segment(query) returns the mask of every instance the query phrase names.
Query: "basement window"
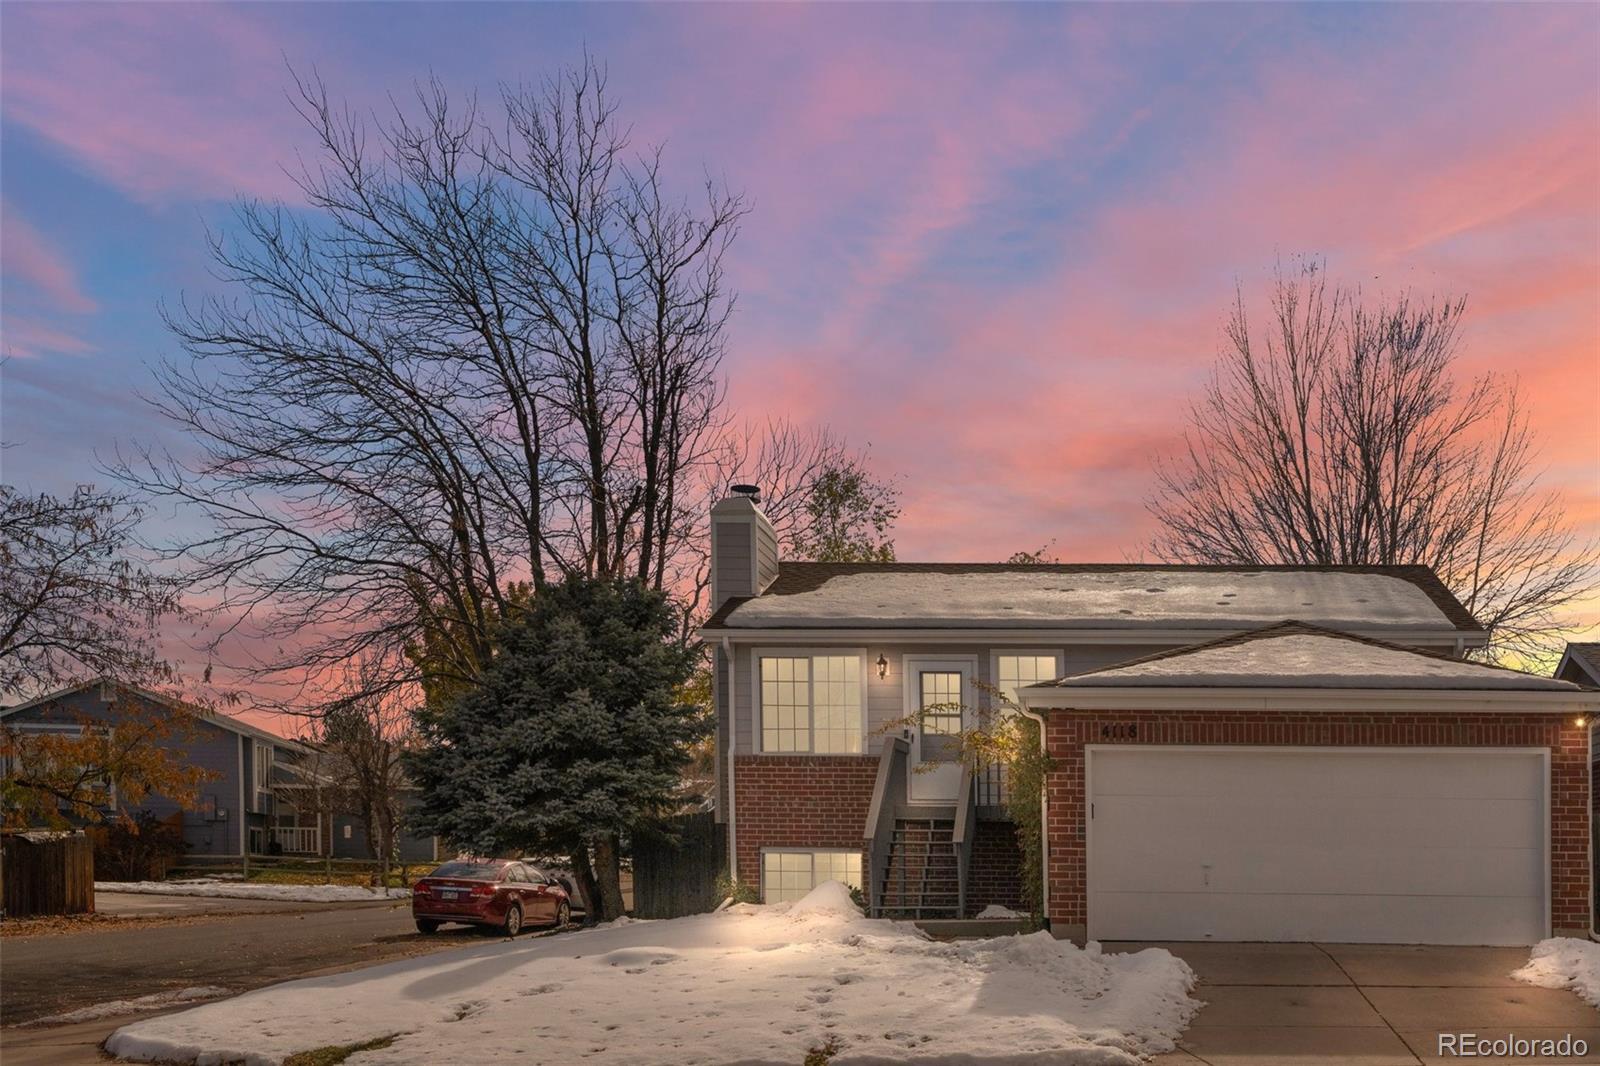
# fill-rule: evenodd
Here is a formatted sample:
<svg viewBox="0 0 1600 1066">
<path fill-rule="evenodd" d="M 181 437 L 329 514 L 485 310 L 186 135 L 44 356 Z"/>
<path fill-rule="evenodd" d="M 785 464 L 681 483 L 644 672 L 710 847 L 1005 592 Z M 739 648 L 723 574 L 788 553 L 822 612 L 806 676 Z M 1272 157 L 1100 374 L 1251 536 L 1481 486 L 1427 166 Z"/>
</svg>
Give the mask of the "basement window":
<svg viewBox="0 0 1600 1066">
<path fill-rule="evenodd" d="M 764 849 L 762 853 L 762 898 L 768 904 L 800 899 L 821 883 L 834 879 L 852 888 L 861 888 L 861 853 L 853 850 L 824 850 Z"/>
<path fill-rule="evenodd" d="M 760 655 L 759 709 L 761 728 L 761 751 L 769 753 L 817 753 L 860 754 L 863 750 L 863 677 L 860 653 L 842 654 L 792 655 Z"/>
</svg>

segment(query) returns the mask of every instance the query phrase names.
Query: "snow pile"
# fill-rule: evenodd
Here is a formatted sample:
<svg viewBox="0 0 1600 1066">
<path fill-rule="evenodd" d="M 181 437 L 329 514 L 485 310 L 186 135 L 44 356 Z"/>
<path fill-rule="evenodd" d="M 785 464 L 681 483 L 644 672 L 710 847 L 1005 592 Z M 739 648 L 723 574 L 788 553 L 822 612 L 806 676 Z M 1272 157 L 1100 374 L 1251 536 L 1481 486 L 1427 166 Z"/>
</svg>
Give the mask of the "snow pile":
<svg viewBox="0 0 1600 1066">
<path fill-rule="evenodd" d="M 863 918 L 841 884 L 825 884 L 795 904 L 736 905 L 718 913 L 485 945 L 332 976 L 285 983 L 211 1005 L 127 1025 L 106 1042 L 112 1053 L 131 1059 L 276 1064 L 296 1052 L 399 1034 L 390 1046 L 352 1055 L 350 1066 L 456 1061 L 467 1046 L 474 1061 L 563 1061 L 576 1057 L 600 1064 L 797 1064 L 809 1050 L 836 1041 L 835 1063 L 1079 1063 L 1124 1066 L 1167 1050 L 1201 1004 L 1188 995 L 1195 977 L 1187 965 L 1160 948 L 1127 955 L 1079 949 L 1046 933 L 956 943 L 934 942 L 909 924 Z"/>
<path fill-rule="evenodd" d="M 990 904 L 977 914 L 976 918 L 980 920 L 999 919 L 1025 919 L 1029 915 L 998 904 Z"/>
<path fill-rule="evenodd" d="M 1545 988 L 1569 988 L 1591 1004 L 1600 1008 L 1600 943 L 1572 938 L 1545 939 L 1534 946 L 1529 963 L 1510 975 L 1519 980 Z"/>
<path fill-rule="evenodd" d="M 72 1024 L 169 1007 L 227 996 L 231 990 L 215 986 L 194 986 L 127 999 L 114 1000 L 24 1022 L 23 1026 L 40 1027 Z"/>
<path fill-rule="evenodd" d="M 105 892 L 310 902 L 370 901 L 387 898 L 410 898 L 411 890 L 403 888 L 389 888 L 387 892 L 354 885 L 334 885 L 242 883 L 208 879 L 150 882 L 94 882 L 96 892 Z"/>
</svg>

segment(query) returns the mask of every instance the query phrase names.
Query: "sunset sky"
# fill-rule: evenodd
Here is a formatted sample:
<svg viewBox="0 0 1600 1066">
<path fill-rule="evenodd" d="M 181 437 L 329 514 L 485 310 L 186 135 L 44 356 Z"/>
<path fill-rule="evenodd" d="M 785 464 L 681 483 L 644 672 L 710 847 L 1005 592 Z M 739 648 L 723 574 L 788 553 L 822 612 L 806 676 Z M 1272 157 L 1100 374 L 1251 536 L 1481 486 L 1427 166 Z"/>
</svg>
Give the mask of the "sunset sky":
<svg viewBox="0 0 1600 1066">
<path fill-rule="evenodd" d="M 604 65 L 637 143 L 666 142 L 669 166 L 686 193 L 708 170 L 748 196 L 753 207 L 728 267 L 740 301 L 730 330 L 729 387 L 736 410 L 827 424 L 870 451 L 875 468 L 900 480 L 906 510 L 896 538 L 902 559 L 993 559 L 1052 540 L 1064 560 L 1120 560 L 1147 537 L 1152 458 L 1174 444 L 1185 408 L 1214 358 L 1235 282 L 1260 289 L 1280 256 L 1321 254 L 1334 275 L 1376 293 L 1467 294 L 1463 372 L 1515 373 L 1543 438 L 1547 486 L 1561 489 L 1580 528 L 1600 534 L 1600 5 L 912 6 L 117 5 L 0 6 L 3 310 L 5 481 L 63 492 L 124 440 L 167 440 L 136 392 L 149 384 L 146 363 L 175 350 L 159 323 L 158 305 L 209 290 L 204 228 L 225 228 L 234 197 L 297 198 L 283 172 L 312 142 L 284 98 L 290 71 L 317 72 L 356 109 L 379 107 L 431 73 L 460 93 L 537 80 L 589 52 Z"/>
</svg>

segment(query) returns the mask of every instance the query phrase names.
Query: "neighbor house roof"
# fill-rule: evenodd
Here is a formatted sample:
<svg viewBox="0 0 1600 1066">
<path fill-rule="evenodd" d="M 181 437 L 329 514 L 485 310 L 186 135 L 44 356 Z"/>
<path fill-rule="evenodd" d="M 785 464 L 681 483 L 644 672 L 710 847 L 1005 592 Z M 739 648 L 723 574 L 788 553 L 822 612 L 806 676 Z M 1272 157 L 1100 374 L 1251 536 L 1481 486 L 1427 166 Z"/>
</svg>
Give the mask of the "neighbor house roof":
<svg viewBox="0 0 1600 1066">
<path fill-rule="evenodd" d="M 1556 669 L 1554 676 L 1568 680 L 1579 680 L 1583 683 L 1600 686 L 1600 643 L 1571 642 L 1567 644 L 1565 652 Z"/>
<path fill-rule="evenodd" d="M 192 714 L 197 718 L 229 731 L 280 746 L 309 752 L 309 747 L 300 742 L 251 725 L 225 713 L 194 704 L 177 697 L 153 692 L 134 686 L 101 678 L 95 678 L 60 689 L 11 706 L 0 708 L 0 718 L 62 699 L 66 697 L 103 684 L 110 684 L 149 701 Z"/>
<path fill-rule="evenodd" d="M 880 629 L 1065 629 L 1236 630 L 1298 617 L 1324 626 L 1394 633 L 1455 632 L 1481 639 L 1483 629 L 1427 567 L 1197 566 L 1170 564 L 1060 564 L 816 563 L 784 561 L 776 580 L 761 596 L 728 600 L 708 621 L 704 630 L 865 628 Z"/>
<path fill-rule="evenodd" d="M 1582 692 L 1585 686 L 1502 667 L 1463 660 L 1292 621 L 1030 686 L 1034 688 L 1182 687 L 1469 690 Z"/>
</svg>

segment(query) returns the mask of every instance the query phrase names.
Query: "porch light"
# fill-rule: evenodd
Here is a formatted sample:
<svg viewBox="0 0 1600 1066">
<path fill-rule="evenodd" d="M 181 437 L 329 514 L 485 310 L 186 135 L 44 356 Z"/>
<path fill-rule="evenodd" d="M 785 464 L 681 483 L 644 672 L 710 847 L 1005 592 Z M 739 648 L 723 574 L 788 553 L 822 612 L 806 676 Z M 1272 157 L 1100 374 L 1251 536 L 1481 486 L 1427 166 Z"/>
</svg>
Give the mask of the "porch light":
<svg viewBox="0 0 1600 1066">
<path fill-rule="evenodd" d="M 876 661 L 877 675 L 880 680 L 886 679 L 889 664 L 885 656 L 881 653 Z"/>
<path fill-rule="evenodd" d="M 1580 715 L 1574 721 L 1575 726 L 1582 728 L 1588 724 L 1586 716 Z"/>
</svg>

